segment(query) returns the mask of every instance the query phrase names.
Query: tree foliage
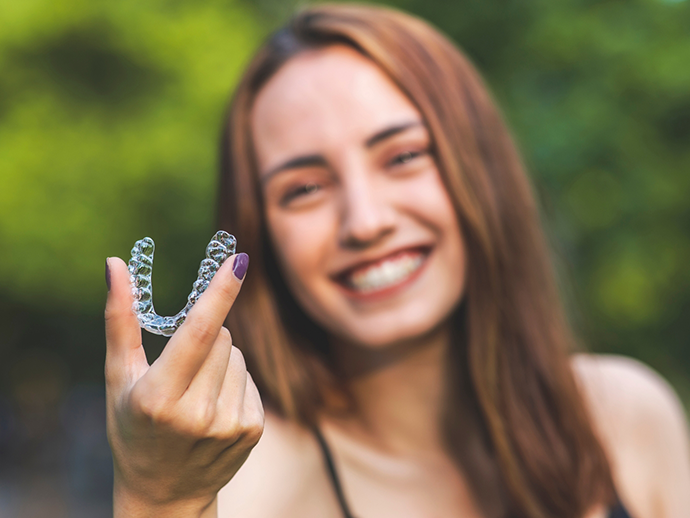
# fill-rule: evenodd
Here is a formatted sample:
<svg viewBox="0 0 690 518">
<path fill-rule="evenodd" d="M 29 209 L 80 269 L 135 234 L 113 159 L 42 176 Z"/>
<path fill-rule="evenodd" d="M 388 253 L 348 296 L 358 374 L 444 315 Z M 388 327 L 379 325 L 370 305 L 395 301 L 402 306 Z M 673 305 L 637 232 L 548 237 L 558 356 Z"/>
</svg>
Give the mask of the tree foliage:
<svg viewBox="0 0 690 518">
<path fill-rule="evenodd" d="M 172 313 L 183 303 L 206 241 L 214 231 L 216 149 L 226 99 L 247 58 L 271 28 L 284 19 L 295 2 L 120 0 L 113 2 L 12 0 L 0 4 L 0 303 L 27 314 L 55 315 L 74 323 L 102 314 L 104 256 L 126 256 L 133 241 L 148 234 L 158 243 L 156 298 L 160 310 Z M 669 376 L 686 396 L 690 395 L 690 353 L 687 347 L 690 330 L 690 129 L 690 1 L 561 0 L 449 1 L 396 0 L 386 2 L 429 20 L 461 45 L 485 76 L 513 128 L 543 206 L 544 221 L 556 252 L 575 324 L 592 348 L 640 357 Z M 89 335 L 79 344 L 57 341 L 56 349 L 69 356 L 94 345 Z M 20 324 L 6 320 L 2 324 L 24 337 Z"/>
</svg>

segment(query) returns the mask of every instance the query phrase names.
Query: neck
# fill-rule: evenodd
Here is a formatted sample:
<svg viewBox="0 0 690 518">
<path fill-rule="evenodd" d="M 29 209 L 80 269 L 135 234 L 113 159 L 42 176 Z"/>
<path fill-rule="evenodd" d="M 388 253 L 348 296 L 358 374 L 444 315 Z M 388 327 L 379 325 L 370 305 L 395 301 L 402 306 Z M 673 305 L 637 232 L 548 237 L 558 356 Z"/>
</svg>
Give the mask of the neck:
<svg viewBox="0 0 690 518">
<path fill-rule="evenodd" d="M 374 349 L 348 344 L 334 344 L 334 349 L 347 378 L 357 406 L 357 414 L 338 423 L 351 433 L 364 434 L 370 440 L 387 450 L 409 453 L 443 449 L 440 425 L 444 385 L 446 353 L 450 339 L 450 332 L 447 325 L 423 337 L 381 349 Z"/>
</svg>

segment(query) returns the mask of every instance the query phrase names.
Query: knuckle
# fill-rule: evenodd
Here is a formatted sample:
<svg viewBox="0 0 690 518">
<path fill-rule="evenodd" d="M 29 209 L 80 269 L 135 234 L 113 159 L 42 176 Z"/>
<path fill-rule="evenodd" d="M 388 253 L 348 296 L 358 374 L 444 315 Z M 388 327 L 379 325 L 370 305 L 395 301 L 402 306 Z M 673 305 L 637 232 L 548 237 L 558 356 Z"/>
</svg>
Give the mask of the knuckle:
<svg viewBox="0 0 690 518">
<path fill-rule="evenodd" d="M 242 439 L 244 443 L 250 446 L 256 445 L 259 441 L 263 433 L 264 427 L 264 422 L 263 418 L 259 419 L 253 419 L 246 423 L 243 428 L 243 435 Z"/>
<path fill-rule="evenodd" d="M 226 423 L 222 430 L 221 429 L 217 435 L 217 438 L 222 441 L 231 444 L 235 444 L 241 439 L 242 435 L 242 429 L 240 425 L 238 420 L 232 419 L 231 421 Z"/>
<path fill-rule="evenodd" d="M 218 334 L 218 330 L 210 319 L 203 315 L 195 315 L 196 318 L 190 319 L 189 323 L 193 335 L 202 343 L 209 343 L 215 341 Z"/>
<path fill-rule="evenodd" d="M 253 410 L 243 412 L 241 416 L 237 415 L 227 417 L 223 427 L 217 435 L 218 439 L 229 444 L 236 444 L 243 448 L 250 448 L 257 444 L 263 433 L 264 427 L 264 418 L 262 410 L 252 409 Z"/>
<path fill-rule="evenodd" d="M 198 402 L 195 405 L 195 409 L 189 418 L 188 425 L 188 432 L 195 437 L 203 437 L 207 436 L 210 429 L 215 420 L 216 412 L 216 406 L 214 402 L 209 400 L 210 401 Z"/>
<path fill-rule="evenodd" d="M 134 415 L 152 422 L 160 424 L 168 424 L 172 422 L 173 418 L 172 406 L 168 399 L 158 394 L 141 394 L 142 390 L 135 387 L 130 394 L 130 406 L 131 410 Z"/>
<path fill-rule="evenodd" d="M 105 322 L 106 325 L 111 328 L 116 328 L 126 323 L 127 319 L 132 317 L 131 308 L 129 304 L 125 307 L 120 304 L 113 303 L 109 301 L 106 305 L 103 313 Z"/>
<path fill-rule="evenodd" d="M 116 309 L 116 305 L 109 299 L 106 303 L 104 310 L 104 317 L 106 321 L 111 321 L 117 317 L 121 313 Z"/>
</svg>

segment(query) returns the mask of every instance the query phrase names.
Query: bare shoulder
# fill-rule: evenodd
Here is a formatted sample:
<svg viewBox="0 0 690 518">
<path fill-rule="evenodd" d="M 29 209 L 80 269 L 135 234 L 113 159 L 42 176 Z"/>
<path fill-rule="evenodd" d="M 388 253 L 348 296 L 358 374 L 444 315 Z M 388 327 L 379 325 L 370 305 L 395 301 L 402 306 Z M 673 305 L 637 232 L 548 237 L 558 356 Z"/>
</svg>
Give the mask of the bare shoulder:
<svg viewBox="0 0 690 518">
<path fill-rule="evenodd" d="M 314 438 L 309 430 L 297 424 L 284 419 L 266 410 L 264 433 L 244 464 L 230 482 L 218 494 L 218 518 L 260 518 L 279 516 L 287 518 L 294 516 L 327 516 L 328 512 L 323 514 L 324 498 L 328 509 L 330 488 L 324 476 L 323 458 Z"/>
<path fill-rule="evenodd" d="M 620 356 L 606 355 L 576 355 L 572 361 L 574 372 L 603 445 L 610 459 L 616 484 L 623 500 L 628 503 L 635 518 L 657 517 L 670 518 L 681 517 L 690 506 L 690 444 L 686 415 L 680 400 L 668 382 L 650 367 L 636 360 Z"/>
<path fill-rule="evenodd" d="M 598 425 L 603 433 L 619 440 L 633 439 L 638 440 L 651 440 L 657 433 L 683 432 L 686 430 L 686 417 L 682 404 L 672 387 L 662 376 L 645 364 L 634 359 L 621 356 L 581 354 L 573 357 L 572 363 L 576 377 Z"/>
<path fill-rule="evenodd" d="M 685 421 L 684 411 L 680 401 L 670 384 L 658 373 L 640 361 L 623 356 L 607 355 L 580 354 L 573 357 L 572 363 L 577 379 L 586 395 L 599 410 L 606 410 L 608 415 L 622 419 L 625 423 L 634 424 L 641 418 L 645 420 L 651 417 L 658 417 L 669 425 L 668 421 Z"/>
</svg>

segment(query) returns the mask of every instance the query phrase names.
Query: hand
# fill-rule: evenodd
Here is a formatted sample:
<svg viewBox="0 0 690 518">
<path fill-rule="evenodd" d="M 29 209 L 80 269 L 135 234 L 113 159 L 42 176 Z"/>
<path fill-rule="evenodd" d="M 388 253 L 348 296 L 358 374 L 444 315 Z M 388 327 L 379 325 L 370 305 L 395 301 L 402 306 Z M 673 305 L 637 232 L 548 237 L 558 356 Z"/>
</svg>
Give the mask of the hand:
<svg viewBox="0 0 690 518">
<path fill-rule="evenodd" d="M 213 503 L 217 493 L 239 469 L 262 434 L 264 414 L 258 391 L 246 369 L 242 354 L 232 343 L 230 333 L 222 325 L 241 287 L 241 283 L 232 270 L 237 255 L 225 262 L 190 312 L 184 323 L 171 338 L 158 359 L 149 366 L 142 346 L 141 329 L 131 309 L 132 299 L 128 270 L 124 262 L 117 258 L 109 258 L 110 286 L 105 312 L 107 348 L 105 370 L 107 401 L 107 429 L 114 462 L 114 498 L 115 516 L 198 516 Z"/>
</svg>

